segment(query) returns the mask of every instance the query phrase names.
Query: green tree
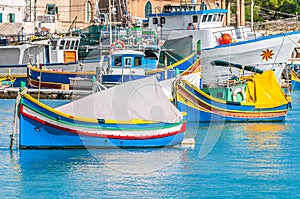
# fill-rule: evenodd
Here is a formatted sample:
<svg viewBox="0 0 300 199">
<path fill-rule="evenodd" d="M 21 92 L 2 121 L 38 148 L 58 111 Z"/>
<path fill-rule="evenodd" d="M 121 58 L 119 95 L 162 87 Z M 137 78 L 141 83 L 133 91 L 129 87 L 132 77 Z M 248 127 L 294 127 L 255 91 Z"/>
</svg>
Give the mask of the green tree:
<svg viewBox="0 0 300 199">
<path fill-rule="evenodd" d="M 284 14 L 284 13 L 291 14 L 300 14 L 300 0 L 253 0 L 254 4 L 254 20 L 255 22 L 260 21 L 264 21 L 267 19 L 275 20 L 281 18 L 289 17 L 290 16 Z M 251 20 L 250 13 L 251 12 L 250 8 L 251 0 L 245 0 L 245 5 L 246 3 L 245 10 L 246 19 L 247 21 Z"/>
</svg>

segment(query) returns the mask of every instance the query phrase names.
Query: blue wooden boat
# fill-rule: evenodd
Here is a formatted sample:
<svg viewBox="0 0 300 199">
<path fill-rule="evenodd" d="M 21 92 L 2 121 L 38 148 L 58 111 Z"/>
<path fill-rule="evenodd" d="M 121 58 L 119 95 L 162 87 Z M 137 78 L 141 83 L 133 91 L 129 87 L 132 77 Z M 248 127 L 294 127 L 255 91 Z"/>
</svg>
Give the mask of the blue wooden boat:
<svg viewBox="0 0 300 199">
<path fill-rule="evenodd" d="M 192 48 L 192 36 L 184 37 L 178 39 L 168 40 L 159 48 L 156 46 L 148 45 L 142 50 L 125 49 L 113 52 L 111 55 L 111 64 L 108 68 L 104 68 L 101 76 L 101 80 L 103 84 L 118 84 L 129 81 L 142 78 L 149 76 L 155 75 L 159 81 L 160 81 L 172 78 L 179 74 L 189 71 L 193 71 L 194 69 L 198 68 L 200 61 L 198 56 Z"/>
<path fill-rule="evenodd" d="M 68 87 L 69 89 L 73 89 L 72 84 L 70 84 L 70 78 L 83 78 L 94 79 L 92 78 L 96 76 L 96 71 L 82 71 L 78 72 L 74 71 L 66 71 L 59 69 L 49 69 L 44 67 L 40 68 L 36 66 L 28 65 L 28 69 L 27 82 L 30 87 L 48 88 L 57 89 L 62 89 Z"/>
<path fill-rule="evenodd" d="M 109 62 L 101 64 L 101 69 L 99 81 L 101 84 L 110 86 L 155 75 L 159 81 L 172 78 L 182 73 L 186 73 L 189 71 L 194 71 L 200 64 L 199 56 L 192 50 L 192 46 L 191 37 L 188 37 L 166 42 L 161 48 L 165 48 L 172 47 L 171 52 L 167 52 L 167 50 L 162 51 L 156 46 L 147 46 L 141 50 L 123 49 L 123 45 L 121 45 L 121 49 L 112 52 L 110 59 L 105 59 Z M 96 75 L 96 70 L 83 72 L 71 72 L 60 70 L 51 70 L 44 68 L 29 66 L 28 69 L 28 84 L 33 87 L 48 88 L 55 88 L 59 89 L 68 85 L 71 90 L 73 85 L 70 85 L 70 79 L 76 77 L 91 79 Z M 181 44 L 179 49 L 174 49 L 174 45 L 178 45 Z M 119 43 L 123 44 L 121 40 Z"/>
<path fill-rule="evenodd" d="M 103 148 L 120 147 L 124 148 L 129 147 L 162 147 L 180 144 L 184 137 L 186 123 L 183 119 L 182 115 L 164 94 L 155 77 L 151 77 L 125 83 L 80 99 L 54 109 L 46 105 L 27 94 L 22 94 L 19 104 L 20 133 L 19 144 L 20 148 Z"/>
<path fill-rule="evenodd" d="M 80 41 L 80 37 L 76 36 L 61 36 L 63 37 L 58 37 L 36 41 L 29 43 L 17 45 L 0 46 L 0 77 L 4 77 L 9 73 L 6 71 L 10 70 L 10 75 L 18 79 L 15 82 L 14 86 L 20 86 L 20 79 L 24 80 L 27 76 L 27 66 L 29 62 L 32 65 L 42 65 L 50 70 L 59 69 L 65 71 L 74 72 L 82 69 L 82 71 L 88 71 L 95 70 L 95 63 L 91 61 L 87 62 L 79 60 L 78 55 L 78 48 Z"/>
<path fill-rule="evenodd" d="M 299 90 L 300 88 L 300 77 L 298 73 L 293 69 L 290 70 L 291 76 L 291 84 L 292 90 Z"/>
<path fill-rule="evenodd" d="M 187 121 L 204 122 L 210 122 L 214 121 L 221 122 L 254 122 L 261 121 L 265 122 L 276 121 L 283 121 L 290 107 L 290 97 L 282 92 L 282 90 L 278 83 L 272 70 L 263 72 L 262 74 L 257 73 L 249 76 L 241 77 L 237 79 L 231 79 L 227 81 L 225 86 L 212 88 L 200 88 L 192 84 L 187 80 L 181 80 L 176 85 L 176 101 L 178 109 L 187 113 Z"/>
<path fill-rule="evenodd" d="M 191 71 L 198 67 L 200 63 L 200 61 L 196 53 L 192 53 L 186 57 L 167 66 L 163 66 L 158 63 L 157 57 L 145 57 L 144 53 L 140 51 L 130 50 L 122 50 L 116 52 L 112 54 L 112 67 L 104 70 L 108 72 L 102 74 L 101 79 L 103 84 L 119 84 L 125 82 L 143 78 L 150 76 L 156 76 L 159 81 L 172 78 L 184 72 Z"/>
<path fill-rule="evenodd" d="M 16 78 L 11 76 L 12 75 L 8 75 L 8 76 L 1 78 L 0 79 L 0 88 L 6 88 L 13 87 L 14 81 L 15 83 Z"/>
</svg>

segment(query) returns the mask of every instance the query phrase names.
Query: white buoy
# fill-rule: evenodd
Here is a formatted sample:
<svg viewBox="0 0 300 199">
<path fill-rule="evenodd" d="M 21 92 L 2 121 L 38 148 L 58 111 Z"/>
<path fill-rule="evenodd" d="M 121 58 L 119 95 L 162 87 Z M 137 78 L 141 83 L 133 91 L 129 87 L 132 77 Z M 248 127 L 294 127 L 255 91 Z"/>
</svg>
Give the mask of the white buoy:
<svg viewBox="0 0 300 199">
<path fill-rule="evenodd" d="M 184 138 L 182 142 L 181 141 L 181 146 L 184 147 L 190 147 L 194 148 L 195 146 L 195 139 L 193 138 Z"/>
</svg>

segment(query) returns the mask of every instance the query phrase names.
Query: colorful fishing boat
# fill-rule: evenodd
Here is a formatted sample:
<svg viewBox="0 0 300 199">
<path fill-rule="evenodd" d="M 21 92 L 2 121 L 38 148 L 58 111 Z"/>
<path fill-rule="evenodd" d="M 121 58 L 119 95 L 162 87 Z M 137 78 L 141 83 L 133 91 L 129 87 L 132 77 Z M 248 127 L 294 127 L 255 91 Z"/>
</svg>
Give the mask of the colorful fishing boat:
<svg viewBox="0 0 300 199">
<path fill-rule="evenodd" d="M 176 89 L 176 102 L 179 110 L 187 112 L 187 121 L 206 122 L 218 121 L 225 122 L 255 122 L 259 121 L 263 122 L 278 121 L 283 121 L 288 111 L 291 103 L 289 95 L 284 94 L 276 79 L 273 71 L 269 70 L 260 74 L 258 73 L 248 76 L 240 77 L 236 77 L 227 81 L 223 87 L 207 88 L 200 88 L 196 85 L 191 84 L 188 80 L 182 80 L 177 82 Z"/>
<path fill-rule="evenodd" d="M 24 76 L 27 76 L 27 66 L 29 62 L 32 65 L 39 65 L 41 64 L 49 69 L 55 69 L 59 68 L 61 70 L 73 72 L 79 69 L 82 69 L 82 71 L 86 71 L 95 70 L 95 63 L 91 61 L 87 62 L 78 59 L 78 48 L 80 41 L 80 37 L 76 36 L 62 36 L 60 37 L 55 37 L 29 43 L 17 45 L 0 46 L 0 76 L 4 77 L 9 73 L 6 71 L 10 70 L 11 76 L 24 79 Z M 20 86 L 20 81 L 17 80 L 14 86 Z"/>
<path fill-rule="evenodd" d="M 192 37 L 189 36 L 178 39 L 168 40 L 159 48 L 156 46 L 148 45 L 142 50 L 138 50 L 126 49 L 113 52 L 111 56 L 112 64 L 108 68 L 104 68 L 101 77 L 101 83 L 106 84 L 118 84 L 129 81 L 155 75 L 159 81 L 172 78 L 181 73 L 188 71 L 192 71 L 199 66 L 200 62 L 199 57 L 192 48 Z"/>
<path fill-rule="evenodd" d="M 14 81 L 15 83 L 16 78 L 9 75 L 8 76 L 1 78 L 0 79 L 0 87 L 1 89 L 6 88 L 13 87 Z"/>
<path fill-rule="evenodd" d="M 135 80 L 151 76 L 156 76 L 159 81 L 172 78 L 179 74 L 189 71 L 193 71 L 199 66 L 200 62 L 199 56 L 192 50 L 192 44 L 191 37 L 188 37 L 165 42 L 165 43 L 161 48 L 166 49 L 163 51 L 156 46 L 146 46 L 140 50 L 124 49 L 123 41 L 118 41 L 115 46 L 120 45 L 120 49 L 115 49 L 110 58 L 106 59 L 109 62 L 101 62 L 98 73 L 100 77 L 98 78 L 100 83 L 107 86 L 112 86 L 129 81 Z M 83 72 L 71 72 L 57 69 L 51 70 L 42 67 L 41 69 L 38 67 L 28 66 L 28 85 L 43 88 L 58 88 L 67 87 L 74 90 L 70 80 L 75 77 L 88 79 L 91 80 L 96 76 L 96 70 Z M 174 44 L 181 44 L 179 51 L 174 48 Z M 94 66 L 98 66 L 96 62 Z"/>
<path fill-rule="evenodd" d="M 71 79 L 74 78 L 86 78 L 92 80 L 96 75 L 96 71 L 82 71 L 78 72 L 74 71 L 65 71 L 61 69 L 49 69 L 45 67 L 40 68 L 36 66 L 28 65 L 28 69 L 27 82 L 30 87 L 44 88 L 61 89 L 74 89 L 73 83 L 72 85 L 71 83 Z"/>
<path fill-rule="evenodd" d="M 144 147 L 162 147 L 180 144 L 184 137 L 186 123 L 183 119 L 181 112 L 174 106 L 164 94 L 161 87 L 155 77 L 151 77 L 125 83 L 100 92 L 98 92 L 54 109 L 46 105 L 27 94 L 22 94 L 19 104 L 19 133 L 19 145 L 21 149 L 26 148 L 79 148 Z"/>
<path fill-rule="evenodd" d="M 290 71 L 291 75 L 291 84 L 292 90 L 299 90 L 300 88 L 300 76 L 295 70 L 291 69 Z"/>
</svg>

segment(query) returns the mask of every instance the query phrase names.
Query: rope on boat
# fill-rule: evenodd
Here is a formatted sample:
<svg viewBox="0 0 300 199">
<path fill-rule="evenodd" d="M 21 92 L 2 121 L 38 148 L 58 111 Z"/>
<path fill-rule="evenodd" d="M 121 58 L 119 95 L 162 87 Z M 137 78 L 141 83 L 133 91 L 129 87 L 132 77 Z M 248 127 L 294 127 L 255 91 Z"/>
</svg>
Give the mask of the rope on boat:
<svg viewBox="0 0 300 199">
<path fill-rule="evenodd" d="M 27 89 L 22 90 L 24 91 L 18 92 L 18 94 L 16 100 L 15 106 L 14 109 L 14 118 L 13 123 L 12 132 L 10 136 L 11 139 L 10 144 L 10 149 L 11 151 L 13 146 L 14 140 L 14 136 L 16 133 L 17 129 L 18 113 L 18 108 L 21 100 L 21 96 L 25 94 L 27 91 Z"/>
</svg>

